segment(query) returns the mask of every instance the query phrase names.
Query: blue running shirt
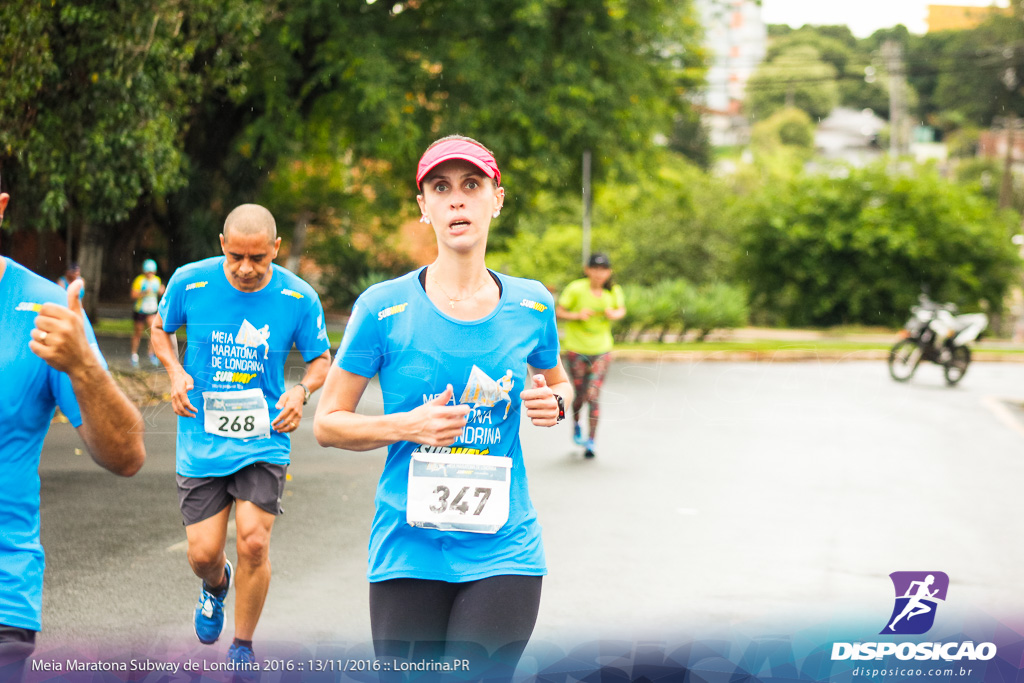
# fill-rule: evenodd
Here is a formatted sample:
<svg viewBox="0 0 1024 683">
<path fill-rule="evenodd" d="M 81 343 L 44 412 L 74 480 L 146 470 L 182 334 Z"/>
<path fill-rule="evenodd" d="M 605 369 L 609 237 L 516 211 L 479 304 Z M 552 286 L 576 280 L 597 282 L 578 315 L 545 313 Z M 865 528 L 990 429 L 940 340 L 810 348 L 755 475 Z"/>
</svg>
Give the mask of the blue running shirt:
<svg viewBox="0 0 1024 683">
<path fill-rule="evenodd" d="M 224 271 L 224 256 L 205 259 L 179 268 L 169 281 L 158 311 L 169 334 L 186 325 L 187 345 L 182 365 L 195 382 L 188 399 L 197 410 L 196 418 L 178 417 L 176 460 L 177 474 L 189 477 L 227 476 L 256 461 L 289 465 L 290 436 L 271 429 L 269 437 L 245 439 L 230 438 L 205 432 L 204 392 L 220 392 L 262 389 L 272 422 L 280 411 L 274 407 L 285 390 L 284 364 L 293 344 L 307 363 L 330 349 L 321 303 L 315 291 L 295 274 L 275 264 L 268 285 L 256 292 L 242 292 L 231 285 Z"/>
<path fill-rule="evenodd" d="M 0 326 L 5 340 L 0 346 L 0 375 L 3 381 L 3 398 L 0 402 L 0 498 L 0 624 L 38 631 L 41 627 L 41 613 L 44 555 L 40 540 L 40 493 L 39 462 L 44 440 L 57 405 L 77 429 L 81 424 L 80 411 L 68 376 L 54 369 L 29 349 L 30 334 L 41 305 L 50 302 L 66 305 L 68 293 L 58 285 L 6 258 L 6 269 L 0 281 Z M 85 331 L 95 353 L 99 352 L 91 325 L 86 320 Z"/>
<path fill-rule="evenodd" d="M 490 408 L 473 403 L 461 438 L 448 448 L 433 448 L 406 441 L 391 444 L 376 495 L 376 511 L 371 531 L 368 576 L 371 582 L 410 577 L 461 583 L 501 574 L 546 575 L 540 525 L 528 493 L 528 484 L 519 436 L 521 391 L 533 386 L 527 364 L 539 369 L 551 369 L 558 363 L 558 340 L 552 295 L 538 282 L 498 274 L 503 291 L 496 309 L 480 320 L 462 321 L 448 316 L 429 300 L 415 272 L 367 289 L 356 302 L 335 361 L 343 370 L 369 378 L 379 374 L 386 414 L 411 411 L 453 385 L 453 403 L 459 402 L 471 382 L 478 387 L 482 377 L 512 388 Z M 416 452 L 456 452 L 511 457 L 512 463 L 509 519 L 494 535 L 411 527 L 405 520 L 410 457 Z"/>
</svg>

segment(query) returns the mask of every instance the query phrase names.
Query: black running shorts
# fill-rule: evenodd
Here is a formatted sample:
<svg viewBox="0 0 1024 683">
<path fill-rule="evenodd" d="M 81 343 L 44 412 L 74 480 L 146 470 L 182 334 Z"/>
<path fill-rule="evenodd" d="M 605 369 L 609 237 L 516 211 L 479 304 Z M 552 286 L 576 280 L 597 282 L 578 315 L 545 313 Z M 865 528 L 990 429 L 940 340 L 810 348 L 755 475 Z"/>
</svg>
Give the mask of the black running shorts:
<svg viewBox="0 0 1024 683">
<path fill-rule="evenodd" d="M 281 504 L 286 477 L 287 466 L 262 462 L 257 462 L 243 468 L 233 474 L 222 477 L 186 477 L 176 474 L 179 502 L 184 525 L 188 526 L 212 517 L 236 500 L 245 500 L 276 516 L 284 513 Z"/>
</svg>

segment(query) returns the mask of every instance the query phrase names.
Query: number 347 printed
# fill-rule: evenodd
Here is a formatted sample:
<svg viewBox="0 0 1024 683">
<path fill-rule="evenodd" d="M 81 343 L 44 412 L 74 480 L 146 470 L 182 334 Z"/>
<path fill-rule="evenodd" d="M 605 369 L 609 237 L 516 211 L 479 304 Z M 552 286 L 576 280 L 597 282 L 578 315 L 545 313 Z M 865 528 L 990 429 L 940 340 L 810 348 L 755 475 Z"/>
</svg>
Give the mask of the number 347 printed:
<svg viewBox="0 0 1024 683">
<path fill-rule="evenodd" d="M 437 503 L 430 506 L 430 510 L 435 513 L 440 514 L 448 510 L 453 510 L 466 515 L 471 508 L 470 501 L 477 502 L 471 515 L 478 516 L 482 513 L 491 493 L 491 488 L 478 486 L 474 488 L 470 497 L 470 486 L 463 486 L 451 501 L 452 489 L 443 485 L 439 485 L 432 492 L 438 496 Z"/>
</svg>

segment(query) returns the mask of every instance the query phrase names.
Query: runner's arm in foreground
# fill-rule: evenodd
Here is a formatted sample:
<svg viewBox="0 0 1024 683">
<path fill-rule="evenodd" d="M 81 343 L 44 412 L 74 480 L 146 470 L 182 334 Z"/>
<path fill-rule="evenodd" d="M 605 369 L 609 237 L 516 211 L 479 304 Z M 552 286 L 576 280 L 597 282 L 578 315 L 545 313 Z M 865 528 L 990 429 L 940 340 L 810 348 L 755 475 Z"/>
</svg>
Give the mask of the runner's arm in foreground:
<svg viewBox="0 0 1024 683">
<path fill-rule="evenodd" d="M 330 351 L 326 351 L 306 364 L 306 372 L 299 384 L 292 387 L 281 396 L 276 405 L 280 412 L 270 427 L 280 432 L 288 432 L 296 430 L 302 418 L 302 414 L 305 401 L 305 390 L 299 385 L 304 385 L 311 395 L 318 390 L 325 382 L 330 365 Z"/>
<path fill-rule="evenodd" d="M 370 379 L 332 365 L 314 419 L 314 434 L 321 446 L 341 448 L 354 451 L 366 451 L 406 440 L 430 446 L 444 446 L 452 444 L 461 433 L 466 423 L 469 408 L 467 404 L 447 405 L 455 393 L 450 385 L 438 396 L 411 411 L 386 415 L 364 415 L 354 412 Z"/>
<path fill-rule="evenodd" d="M 447 446 L 455 442 L 465 426 L 470 407 L 466 404 L 448 405 L 454 394 L 451 384 L 438 396 L 411 411 L 386 415 L 364 415 L 354 412 L 369 381 L 366 377 L 346 371 L 335 365 L 331 368 L 314 420 L 314 433 L 321 446 L 341 448 L 356 451 L 371 450 L 405 440 L 429 446 Z M 521 397 L 528 415 L 537 426 L 551 426 L 557 422 L 558 406 L 554 394 L 559 393 L 568 404 L 572 401 L 572 388 L 560 363 L 550 370 L 530 370 L 534 375 L 533 388 L 523 391 Z"/>
<path fill-rule="evenodd" d="M 83 419 L 78 431 L 94 461 L 111 472 L 124 476 L 132 476 L 141 468 L 145 459 L 142 419 L 138 410 L 120 390 L 91 347 L 85 333 L 84 315 L 79 294 L 85 283 L 80 279 L 69 285 L 67 307 L 49 303 L 42 305 L 29 344 L 30 349 L 52 367 L 69 376 Z"/>
<path fill-rule="evenodd" d="M 188 391 L 194 388 L 194 380 L 185 370 L 178 358 L 178 347 L 176 335 L 164 330 L 162 317 L 158 312 L 153 319 L 153 325 L 150 331 L 150 344 L 153 351 L 167 371 L 171 382 L 171 404 L 175 414 L 184 417 L 196 417 L 197 409 L 191 403 L 188 397 Z"/>
</svg>

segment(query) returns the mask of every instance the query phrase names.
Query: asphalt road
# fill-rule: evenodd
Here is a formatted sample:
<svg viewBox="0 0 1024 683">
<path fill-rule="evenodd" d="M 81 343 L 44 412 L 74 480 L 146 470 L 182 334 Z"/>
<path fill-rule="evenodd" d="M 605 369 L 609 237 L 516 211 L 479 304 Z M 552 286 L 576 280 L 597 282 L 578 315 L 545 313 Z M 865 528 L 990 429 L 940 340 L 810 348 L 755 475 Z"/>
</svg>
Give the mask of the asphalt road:
<svg viewBox="0 0 1024 683">
<path fill-rule="evenodd" d="M 568 643 L 611 637 L 638 639 L 710 634 L 724 628 L 790 633 L 809 624 L 861 621 L 881 628 L 892 607 L 891 571 L 940 569 L 950 576 L 949 600 L 939 620 L 980 613 L 997 617 L 1024 613 L 1024 591 L 1019 590 L 1024 513 L 1018 489 L 1024 478 L 1024 429 L 1013 401 L 1024 401 L 1024 364 L 975 363 L 959 387 L 947 389 L 936 366 L 924 366 L 908 385 L 891 381 L 881 361 L 772 363 L 616 361 L 605 387 L 597 458 L 587 461 L 572 444 L 569 422 L 550 429 L 522 427 L 531 491 L 542 522 L 549 566 L 534 643 Z M 188 570 L 174 481 L 174 420 L 168 405 L 145 409 L 148 462 L 135 478 L 124 480 L 102 471 L 91 462 L 70 425 L 54 425 L 47 440 L 41 465 L 43 542 L 47 552 L 44 623 L 36 652 L 202 652 L 219 659 L 230 639 L 209 648 L 196 644 L 190 617 L 200 584 Z M 273 580 L 256 639 L 261 643 L 364 644 L 370 639 L 365 564 L 375 485 L 383 464 L 383 450 L 360 454 L 319 448 L 312 436 L 313 399 L 294 439 L 292 475 L 272 543 Z M 380 392 L 372 383 L 362 409 L 380 412 Z"/>
</svg>

